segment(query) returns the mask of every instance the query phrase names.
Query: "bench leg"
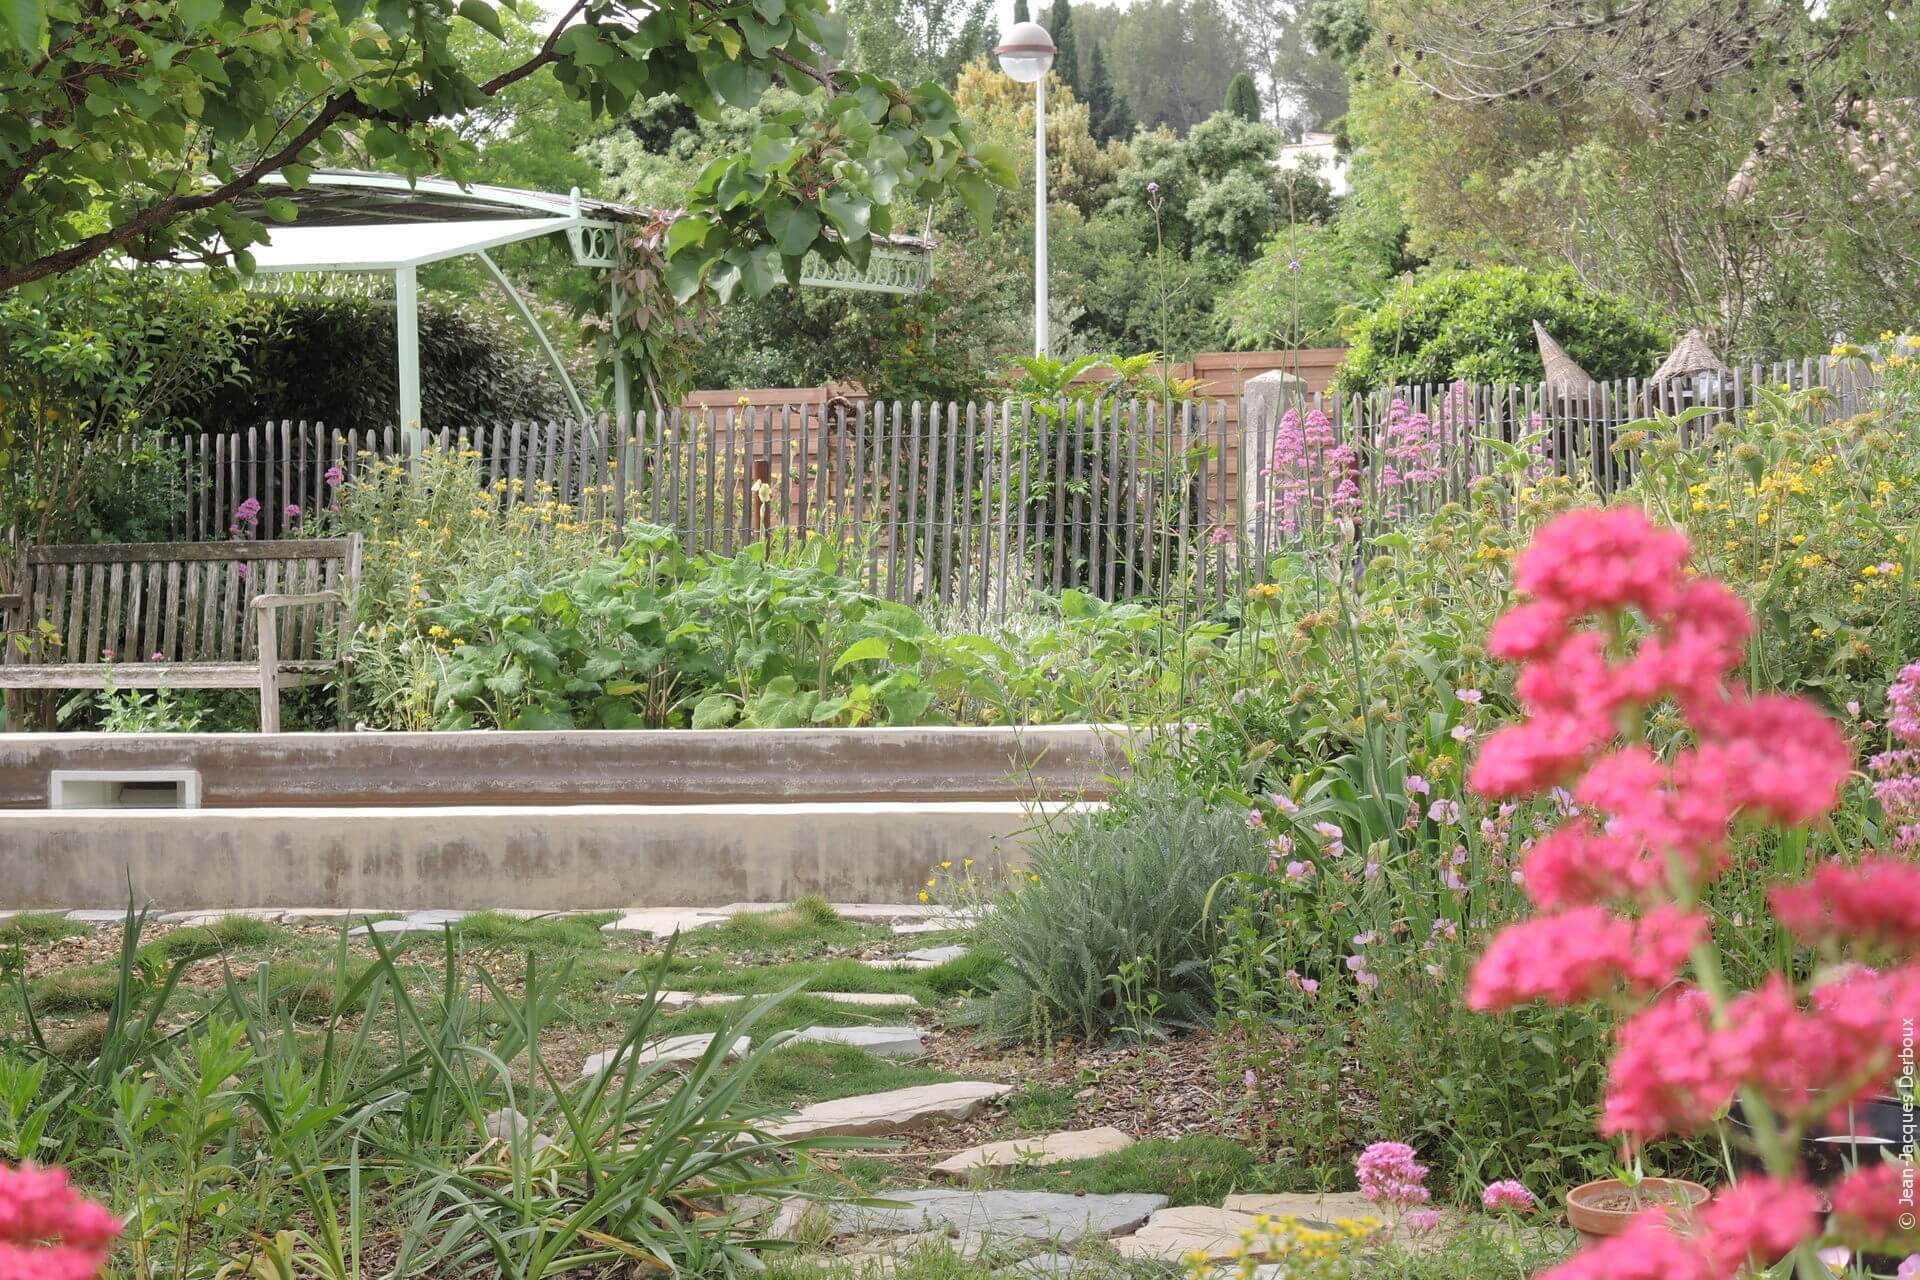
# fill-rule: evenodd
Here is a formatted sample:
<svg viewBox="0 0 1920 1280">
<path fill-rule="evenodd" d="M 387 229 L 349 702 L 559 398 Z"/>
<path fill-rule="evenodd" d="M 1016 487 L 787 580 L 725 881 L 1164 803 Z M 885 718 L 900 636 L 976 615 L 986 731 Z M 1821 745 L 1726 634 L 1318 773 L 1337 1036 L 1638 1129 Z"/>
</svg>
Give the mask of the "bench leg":
<svg viewBox="0 0 1920 1280">
<path fill-rule="evenodd" d="M 258 643 L 260 662 L 260 728 L 263 733 L 280 733 L 279 679 L 277 645 L 277 616 L 272 608 L 259 609 L 258 628 Z"/>
</svg>

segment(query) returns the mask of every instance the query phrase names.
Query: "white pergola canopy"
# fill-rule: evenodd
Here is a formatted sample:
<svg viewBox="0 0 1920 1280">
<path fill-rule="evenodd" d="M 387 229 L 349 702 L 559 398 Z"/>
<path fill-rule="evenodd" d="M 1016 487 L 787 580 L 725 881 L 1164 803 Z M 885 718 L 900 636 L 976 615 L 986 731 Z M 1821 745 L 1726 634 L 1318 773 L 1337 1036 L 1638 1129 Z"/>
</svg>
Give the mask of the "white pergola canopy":
<svg viewBox="0 0 1920 1280">
<path fill-rule="evenodd" d="M 296 189 L 278 174 L 267 177 L 253 198 L 238 203 L 257 207 L 268 199 L 289 199 L 297 208 L 296 220 L 284 224 L 261 218 L 269 239 L 249 247 L 256 287 L 275 289 L 323 284 L 330 278 L 391 284 L 395 308 L 400 427 L 415 454 L 422 444 L 418 326 L 418 269 L 435 263 L 473 255 L 492 276 L 540 343 L 576 413 L 585 420 L 586 407 L 544 329 L 490 256 L 490 249 L 558 234 L 567 236 L 575 264 L 610 271 L 620 262 L 620 224 L 653 221 L 668 214 L 603 201 L 488 185 L 465 186 L 443 178 L 418 178 L 345 170 L 316 170 Z M 930 282 L 932 241 L 917 236 L 876 237 L 866 268 L 808 255 L 799 280 L 804 286 L 906 294 L 922 291 Z M 628 370 L 615 349 L 615 418 L 625 423 L 631 416 Z M 616 337 L 621 298 L 618 282 L 611 284 Z"/>
</svg>

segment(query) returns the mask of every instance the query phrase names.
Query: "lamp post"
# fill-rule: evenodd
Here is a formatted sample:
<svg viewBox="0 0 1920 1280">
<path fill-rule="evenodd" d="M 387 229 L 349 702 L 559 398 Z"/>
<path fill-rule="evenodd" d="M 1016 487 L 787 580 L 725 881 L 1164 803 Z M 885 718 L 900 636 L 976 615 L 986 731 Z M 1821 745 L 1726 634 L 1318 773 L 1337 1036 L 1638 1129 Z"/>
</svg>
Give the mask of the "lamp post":
<svg viewBox="0 0 1920 1280">
<path fill-rule="evenodd" d="M 995 51 L 1003 71 L 1018 83 L 1034 83 L 1036 94 L 1035 131 L 1035 352 L 1038 357 L 1048 355 L 1048 337 L 1046 137 L 1044 81 L 1058 50 L 1046 29 L 1031 21 L 1016 24 Z"/>
</svg>

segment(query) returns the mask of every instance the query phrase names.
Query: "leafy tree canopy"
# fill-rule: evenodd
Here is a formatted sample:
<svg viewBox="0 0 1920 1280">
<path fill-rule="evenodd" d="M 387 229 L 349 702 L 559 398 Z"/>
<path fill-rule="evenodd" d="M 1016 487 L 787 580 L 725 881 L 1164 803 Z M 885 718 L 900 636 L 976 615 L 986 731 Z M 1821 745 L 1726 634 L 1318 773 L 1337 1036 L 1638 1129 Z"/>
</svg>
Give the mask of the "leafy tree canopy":
<svg viewBox="0 0 1920 1280">
<path fill-rule="evenodd" d="M 481 67 L 468 42 L 475 29 L 503 42 L 518 0 L 141 0 L 108 6 L 92 0 L 0 0 L 0 292 L 39 282 L 105 256 L 247 264 L 247 247 L 297 211 L 285 198 L 260 199 L 262 180 L 277 172 L 299 186 L 320 163 L 465 177 L 472 149 L 458 125 L 514 85 L 547 75 L 592 115 L 624 113 L 632 104 L 664 94 L 703 115 L 756 105 L 777 82 L 806 95 L 806 107 L 763 120 L 747 147 L 712 162 L 689 191 L 688 210 L 664 244 L 667 284 L 676 300 L 763 293 L 796 274 L 807 251 L 864 261 L 871 233 L 891 231 L 896 197 L 956 192 L 983 222 L 1008 171 L 1004 157 L 977 147 L 945 89 L 928 82 L 906 90 L 874 75 L 830 67 L 846 52 L 845 27 L 822 0 L 662 0 L 571 0 L 536 47 L 506 68 Z"/>
<path fill-rule="evenodd" d="M 1534 272 L 1502 266 L 1480 269 L 1447 271 L 1403 283 L 1356 325 L 1337 382 L 1346 391 L 1466 380 L 1470 382 L 1533 381 L 1544 376 L 1532 323 L 1538 320 L 1581 366 L 1599 380 L 1650 374 L 1668 345 L 1670 334 L 1650 323 L 1635 303 L 1583 287 L 1571 271 Z"/>
</svg>

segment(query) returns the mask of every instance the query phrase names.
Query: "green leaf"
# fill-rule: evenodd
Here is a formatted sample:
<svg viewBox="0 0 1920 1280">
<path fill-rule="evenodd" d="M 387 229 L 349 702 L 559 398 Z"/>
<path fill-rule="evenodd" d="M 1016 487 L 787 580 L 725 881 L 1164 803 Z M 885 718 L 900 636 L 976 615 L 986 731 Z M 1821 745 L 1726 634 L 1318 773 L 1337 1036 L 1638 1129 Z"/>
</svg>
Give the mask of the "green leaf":
<svg viewBox="0 0 1920 1280">
<path fill-rule="evenodd" d="M 990 228 L 996 204 L 993 187 L 982 173 L 968 171 L 955 174 L 952 183 L 953 188 L 966 206 L 977 227 L 984 233 Z"/>
<path fill-rule="evenodd" d="M 504 41 L 505 35 L 499 15 L 495 8 L 483 0 L 460 0 L 458 7 L 459 15 L 490 33 L 497 39 Z"/>
<path fill-rule="evenodd" d="M 218 16 L 222 7 L 222 0 L 178 0 L 177 11 L 185 28 L 189 31 L 195 31 L 204 26 Z"/>
<path fill-rule="evenodd" d="M 742 275 L 742 281 L 751 297 L 763 297 L 784 280 L 779 251 L 771 244 L 759 244 L 742 253 L 729 254 L 729 258 L 738 262 Z"/>
<path fill-rule="evenodd" d="M 870 636 L 854 643 L 840 654 L 833 668 L 836 673 L 851 664 L 856 662 L 888 658 L 891 652 L 891 645 L 888 638 L 879 636 Z"/>
<path fill-rule="evenodd" d="M 766 215 L 767 224 L 781 253 L 791 255 L 803 254 L 813 247 L 823 224 L 820 215 L 813 209 L 784 201 L 769 208 Z"/>
<path fill-rule="evenodd" d="M 728 60 L 716 64 L 706 74 L 707 81 L 728 104 L 743 109 L 750 109 L 755 106 L 771 86 L 771 75 L 758 63 L 742 60 Z"/>
<path fill-rule="evenodd" d="M 684 246 L 701 243 L 714 225 L 710 219 L 697 216 L 684 216 L 675 220 L 668 229 L 666 240 L 666 254 L 670 259 Z"/>
<path fill-rule="evenodd" d="M 691 726 L 696 729 L 708 729 L 725 728 L 733 722 L 738 713 L 738 705 L 730 695 L 723 693 L 710 693 L 695 705 Z"/>
<path fill-rule="evenodd" d="M 267 216 L 277 222 L 290 223 L 296 219 L 298 212 L 296 203 L 286 197 L 271 197 L 264 202 L 263 209 Z"/>
<path fill-rule="evenodd" d="M 6 17 L 5 30 L 20 47 L 30 50 L 38 50 L 45 44 L 47 26 L 42 0 L 6 0 Z"/>
</svg>

